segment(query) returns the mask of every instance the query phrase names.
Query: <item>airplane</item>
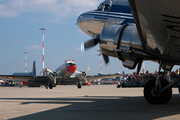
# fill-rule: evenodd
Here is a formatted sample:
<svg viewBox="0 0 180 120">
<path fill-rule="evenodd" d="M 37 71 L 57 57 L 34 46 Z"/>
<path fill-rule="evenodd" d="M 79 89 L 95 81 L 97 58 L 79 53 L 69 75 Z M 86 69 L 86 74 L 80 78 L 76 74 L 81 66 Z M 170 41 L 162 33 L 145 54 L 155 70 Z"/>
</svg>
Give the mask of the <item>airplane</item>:
<svg viewBox="0 0 180 120">
<path fill-rule="evenodd" d="M 83 51 L 87 50 L 96 45 L 99 44 L 100 50 L 102 52 L 106 64 L 109 65 L 109 56 L 114 57 L 122 61 L 123 66 L 130 69 L 135 69 L 137 65 L 137 73 L 139 73 L 141 68 L 142 62 L 144 60 L 148 60 L 159 63 L 159 68 L 157 76 L 155 79 L 149 80 L 144 88 L 144 96 L 147 101 L 151 104 L 165 104 L 169 102 L 172 96 L 172 87 L 178 83 L 180 79 L 178 79 L 172 82 L 168 82 L 165 78 L 166 71 L 171 71 L 174 65 L 180 65 L 180 34 L 179 36 L 180 28 L 180 17 L 179 0 L 172 1 L 168 0 L 165 1 L 161 0 L 104 0 L 96 10 L 88 12 L 82 13 L 77 19 L 77 23 L 80 29 L 93 38 L 81 44 L 81 50 Z M 119 22 L 112 22 L 111 19 L 117 20 Z"/>
<path fill-rule="evenodd" d="M 47 88 L 45 89 L 52 89 L 57 85 L 68 85 L 77 84 L 77 87 L 80 89 L 85 82 L 85 84 L 92 80 L 94 80 L 106 78 L 110 78 L 124 76 L 122 75 L 96 75 L 88 76 L 86 75 L 90 67 L 85 71 L 76 71 L 77 65 L 76 65 L 74 60 L 70 61 L 66 60 L 65 63 L 60 66 L 54 71 L 52 71 L 48 68 L 46 68 L 46 72 L 48 72 L 50 73 L 45 76 L 36 76 L 36 65 L 34 60 L 33 65 L 33 67 L 32 72 L 24 73 L 14 73 L 11 75 L 0 75 L 0 78 L 4 79 L 13 80 L 25 81 L 29 82 L 26 84 L 30 87 L 31 86 L 39 86 L 43 85 Z M 77 73 L 74 77 L 71 75 L 75 73 L 75 72 Z"/>
</svg>

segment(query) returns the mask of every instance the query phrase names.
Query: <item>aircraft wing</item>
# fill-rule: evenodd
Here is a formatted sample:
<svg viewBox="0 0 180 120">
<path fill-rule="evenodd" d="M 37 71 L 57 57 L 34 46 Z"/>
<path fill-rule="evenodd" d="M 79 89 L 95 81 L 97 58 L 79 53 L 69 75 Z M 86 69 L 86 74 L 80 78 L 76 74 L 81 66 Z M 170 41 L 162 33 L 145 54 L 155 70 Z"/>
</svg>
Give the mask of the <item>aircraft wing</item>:
<svg viewBox="0 0 180 120">
<path fill-rule="evenodd" d="M 76 81 L 81 81 L 83 83 L 87 82 L 83 79 L 79 79 L 78 77 L 72 77 L 65 79 L 61 78 L 57 78 L 57 81 L 60 82 L 61 85 L 64 85 L 75 84 L 78 82 Z M 88 82 L 92 80 L 95 80 L 107 78 L 111 78 L 123 76 L 125 75 L 123 74 L 119 75 L 98 75 L 90 76 L 86 76 Z"/>
<path fill-rule="evenodd" d="M 123 76 L 125 75 L 123 74 L 119 75 L 102 75 L 88 76 L 86 77 L 88 81 L 102 79 L 107 78 L 111 78 Z"/>
<path fill-rule="evenodd" d="M 48 80 L 50 80 L 49 77 L 45 76 L 29 76 L 15 75 L 0 75 L 0 79 L 14 80 L 18 80 L 23 81 L 33 82 L 33 84 L 40 83 L 47 83 Z M 67 79 L 63 79 L 62 77 L 57 77 L 57 85 L 59 84 L 63 85 L 67 85 L 76 84 L 78 80 L 76 77 L 72 77 Z"/>
<path fill-rule="evenodd" d="M 47 76 L 25 76 L 11 75 L 0 75 L 1 80 L 2 79 L 12 80 L 16 80 L 27 81 L 29 80 L 34 81 L 32 80 L 40 81 L 47 80 Z"/>
<path fill-rule="evenodd" d="M 177 54 L 180 54 L 180 33 L 179 35 L 180 29 L 180 6 L 179 8 L 180 1 L 178 0 L 132 0 L 128 0 L 133 14 L 134 19 L 139 35 L 142 45 L 144 49 L 145 50 L 151 54 L 158 56 L 170 58 L 172 58 L 174 62 L 177 61 L 176 63 L 180 63 L 175 59 L 180 59 L 180 56 Z"/>
<path fill-rule="evenodd" d="M 49 79 L 49 77 L 45 76 L 26 76 L 10 75 L 0 75 L 1 80 L 2 79 L 13 80 L 28 81 L 31 81 L 35 83 L 37 82 L 39 83 L 43 83 L 48 81 Z M 75 84 L 78 82 L 76 81 L 80 81 L 84 83 L 85 83 L 85 80 L 81 80 L 77 78 L 79 77 L 72 77 L 65 79 L 61 77 L 57 77 L 57 86 L 58 84 L 63 85 L 68 85 Z M 87 80 L 88 81 L 101 79 L 106 78 L 110 78 L 124 76 L 124 74 L 122 75 L 100 75 L 90 76 L 86 76 Z"/>
</svg>

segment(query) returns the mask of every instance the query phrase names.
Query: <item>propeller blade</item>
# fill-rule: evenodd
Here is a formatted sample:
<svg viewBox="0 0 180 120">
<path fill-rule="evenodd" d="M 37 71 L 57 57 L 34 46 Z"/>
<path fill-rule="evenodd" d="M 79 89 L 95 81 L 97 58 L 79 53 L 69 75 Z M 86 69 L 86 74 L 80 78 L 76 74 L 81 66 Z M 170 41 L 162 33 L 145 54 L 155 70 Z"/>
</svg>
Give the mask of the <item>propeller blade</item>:
<svg viewBox="0 0 180 120">
<path fill-rule="evenodd" d="M 74 72 L 82 74 L 82 72 L 76 71 Z"/>
<path fill-rule="evenodd" d="M 56 84 L 56 76 L 54 76 L 54 84 Z"/>
<path fill-rule="evenodd" d="M 47 68 L 45 69 L 51 73 L 52 73 L 54 72 Z"/>
<path fill-rule="evenodd" d="M 61 71 L 60 69 L 56 74 L 58 75 Z"/>
<path fill-rule="evenodd" d="M 91 48 L 92 47 L 96 46 L 99 42 L 100 41 L 99 38 L 92 38 L 91 40 L 87 41 L 86 42 L 81 44 L 81 52 L 85 52 L 84 51 Z"/>
<path fill-rule="evenodd" d="M 109 57 L 106 55 L 102 53 L 106 66 L 106 68 L 108 68 L 110 64 Z"/>
<path fill-rule="evenodd" d="M 90 67 L 84 72 L 87 73 L 89 71 Z"/>
<path fill-rule="evenodd" d="M 85 82 L 88 83 L 86 76 L 85 77 Z"/>
</svg>

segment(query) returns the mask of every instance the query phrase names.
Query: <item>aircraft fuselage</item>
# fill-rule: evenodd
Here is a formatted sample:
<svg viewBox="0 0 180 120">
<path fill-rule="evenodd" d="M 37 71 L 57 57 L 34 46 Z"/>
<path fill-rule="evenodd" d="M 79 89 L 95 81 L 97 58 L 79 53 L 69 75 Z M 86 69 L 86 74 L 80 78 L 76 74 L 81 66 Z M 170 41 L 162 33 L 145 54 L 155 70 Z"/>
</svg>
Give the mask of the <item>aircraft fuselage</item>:
<svg viewBox="0 0 180 120">
<path fill-rule="evenodd" d="M 131 10 L 129 6 L 128 1 L 123 1 L 119 0 L 121 1 L 114 1 L 111 9 L 110 10 L 109 15 L 108 13 L 109 12 L 105 11 L 103 5 L 109 1 L 106 1 L 102 2 L 96 10 L 94 10 L 83 13 L 78 17 L 77 22 L 78 25 L 80 29 L 88 35 L 92 37 L 94 35 L 100 35 L 102 31 L 103 27 L 106 21 L 106 26 L 109 25 L 117 25 L 130 23 L 134 23 L 133 14 L 132 16 Z M 108 15 L 108 17 L 107 18 L 107 13 Z"/>
<path fill-rule="evenodd" d="M 72 61 L 68 61 L 62 65 L 55 70 L 56 71 L 53 71 L 57 73 L 57 77 L 61 77 L 65 79 L 68 78 L 72 77 L 71 76 L 75 71 L 77 67 L 75 63 Z M 54 77 L 52 73 L 51 72 L 49 75 L 50 79 L 52 79 L 53 81 Z"/>
</svg>

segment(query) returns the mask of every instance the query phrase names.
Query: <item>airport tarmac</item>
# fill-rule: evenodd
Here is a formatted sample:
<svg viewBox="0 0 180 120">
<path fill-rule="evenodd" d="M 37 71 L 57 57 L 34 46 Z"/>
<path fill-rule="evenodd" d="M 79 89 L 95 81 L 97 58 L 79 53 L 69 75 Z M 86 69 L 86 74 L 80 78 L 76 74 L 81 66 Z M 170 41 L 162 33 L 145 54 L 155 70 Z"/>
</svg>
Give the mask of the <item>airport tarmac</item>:
<svg viewBox="0 0 180 120">
<path fill-rule="evenodd" d="M 146 102 L 143 96 L 143 88 L 118 88 L 114 85 L 101 85 L 83 86 L 82 89 L 78 89 L 75 85 L 73 86 L 58 86 L 51 90 L 44 87 L 36 88 L 32 88 L 24 87 L 20 89 L 19 87 L 0 87 L 0 120 L 10 119 L 11 120 L 37 120 L 41 119 L 46 120 L 79 120 L 120 120 L 118 119 L 127 120 L 150 120 L 154 119 L 163 120 L 167 120 L 171 119 L 175 120 L 180 118 L 180 94 L 179 96 L 177 88 L 173 88 L 173 95 L 171 100 L 168 104 L 162 105 L 152 105 Z"/>
</svg>

